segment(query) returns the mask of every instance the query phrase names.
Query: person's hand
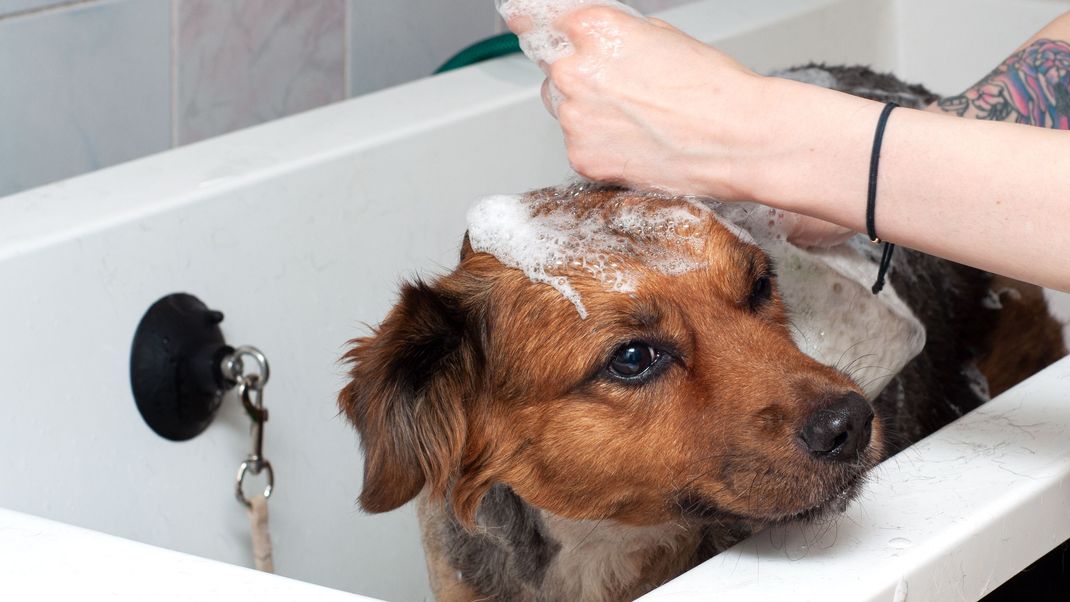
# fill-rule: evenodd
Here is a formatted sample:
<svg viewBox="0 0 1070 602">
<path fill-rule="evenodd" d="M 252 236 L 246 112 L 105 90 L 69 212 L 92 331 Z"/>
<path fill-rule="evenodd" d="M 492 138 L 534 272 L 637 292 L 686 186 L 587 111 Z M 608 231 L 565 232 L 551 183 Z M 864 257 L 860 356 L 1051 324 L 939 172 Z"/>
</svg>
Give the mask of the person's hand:
<svg viewBox="0 0 1070 602">
<path fill-rule="evenodd" d="M 609 7 L 593 6 L 568 13 L 556 25 L 571 40 L 575 53 L 543 67 L 548 76 L 543 86 L 543 102 L 560 121 L 570 162 L 577 172 L 590 179 L 676 193 L 713 196 L 722 200 L 750 200 L 735 169 L 736 159 L 774 139 L 776 133 L 768 106 L 775 106 L 776 97 L 767 93 L 763 78 L 717 50 L 656 19 L 641 19 Z M 792 214 L 788 240 L 803 246 L 828 246 L 839 244 L 854 234 L 851 230 L 810 217 Z M 508 24 L 517 33 L 525 32 L 530 24 L 521 16 Z"/>
<path fill-rule="evenodd" d="M 797 246 L 810 248 L 817 247 L 829 247 L 841 244 L 856 235 L 857 233 L 851 229 L 815 218 L 799 214 L 790 214 L 793 220 L 788 229 L 788 240 Z"/>
<path fill-rule="evenodd" d="M 544 87 L 544 101 L 558 119 L 565 136 L 568 157 L 574 169 L 587 178 L 679 193 L 708 195 L 728 200 L 744 200 L 746 195 L 732 184 L 732 159 L 750 148 L 756 128 L 763 129 L 768 121 L 763 113 L 763 79 L 719 51 L 658 20 L 638 18 L 607 6 L 592 6 L 569 13 L 559 20 L 556 27 L 568 36 L 575 49 L 573 54 L 544 67 L 549 77 Z M 555 108 L 549 100 L 550 83 L 562 96 Z M 526 26 L 523 19 L 514 19 L 509 26 L 521 34 Z"/>
</svg>

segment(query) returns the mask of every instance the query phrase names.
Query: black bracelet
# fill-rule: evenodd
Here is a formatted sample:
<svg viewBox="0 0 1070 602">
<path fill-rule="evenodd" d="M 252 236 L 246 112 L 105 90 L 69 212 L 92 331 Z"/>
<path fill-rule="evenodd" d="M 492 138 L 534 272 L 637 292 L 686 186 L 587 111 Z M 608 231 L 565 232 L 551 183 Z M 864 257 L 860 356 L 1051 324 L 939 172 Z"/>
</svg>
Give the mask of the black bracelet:
<svg viewBox="0 0 1070 602">
<path fill-rule="evenodd" d="M 870 164 L 866 214 L 867 235 L 874 244 L 882 243 L 881 239 L 877 236 L 875 224 L 875 214 L 878 171 L 881 147 L 885 128 L 890 114 L 898 105 L 893 102 L 888 102 L 883 109 L 878 121 L 874 137 Z M 871 290 L 876 295 L 883 289 L 885 282 L 885 277 L 889 268 L 895 245 L 885 241 L 878 271 L 877 279 Z"/>
</svg>

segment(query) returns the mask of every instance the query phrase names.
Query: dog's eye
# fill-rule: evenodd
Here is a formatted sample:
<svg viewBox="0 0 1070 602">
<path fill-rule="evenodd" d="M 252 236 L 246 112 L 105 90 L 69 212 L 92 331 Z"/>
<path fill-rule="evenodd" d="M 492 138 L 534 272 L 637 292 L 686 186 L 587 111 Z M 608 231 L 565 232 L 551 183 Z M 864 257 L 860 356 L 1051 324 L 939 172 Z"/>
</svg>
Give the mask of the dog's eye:
<svg viewBox="0 0 1070 602">
<path fill-rule="evenodd" d="M 772 292 L 772 278 L 768 275 L 763 275 L 756 280 L 753 286 L 747 302 L 751 310 L 757 310 L 771 298 Z"/>
<path fill-rule="evenodd" d="M 659 350 L 647 343 L 640 341 L 633 341 L 619 347 L 611 359 L 607 369 L 613 376 L 627 380 L 641 379 L 661 359 L 662 354 Z"/>
</svg>

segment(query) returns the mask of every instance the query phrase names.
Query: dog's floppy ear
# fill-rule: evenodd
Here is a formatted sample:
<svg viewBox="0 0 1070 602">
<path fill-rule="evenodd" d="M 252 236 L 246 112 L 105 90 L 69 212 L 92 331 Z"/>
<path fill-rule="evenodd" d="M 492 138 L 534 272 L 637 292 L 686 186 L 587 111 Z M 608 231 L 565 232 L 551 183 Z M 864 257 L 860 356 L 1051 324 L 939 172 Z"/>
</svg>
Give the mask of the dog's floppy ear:
<svg viewBox="0 0 1070 602">
<path fill-rule="evenodd" d="M 419 281 L 403 286 L 399 302 L 372 336 L 356 340 L 345 358 L 352 363 L 351 381 L 339 394 L 339 406 L 360 433 L 364 455 L 364 483 L 359 503 L 368 512 L 383 512 L 395 509 L 415 497 L 427 485 L 432 496 L 444 495 L 451 475 L 459 464 L 465 437 L 464 400 L 468 395 L 479 354 L 468 332 L 467 318 L 457 299 Z"/>
</svg>

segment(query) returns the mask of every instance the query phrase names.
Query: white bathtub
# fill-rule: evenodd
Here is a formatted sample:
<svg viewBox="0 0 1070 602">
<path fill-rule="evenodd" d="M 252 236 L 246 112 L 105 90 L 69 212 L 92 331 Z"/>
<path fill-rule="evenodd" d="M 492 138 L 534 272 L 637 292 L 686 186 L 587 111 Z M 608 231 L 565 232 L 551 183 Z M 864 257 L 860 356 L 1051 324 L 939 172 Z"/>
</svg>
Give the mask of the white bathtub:
<svg viewBox="0 0 1070 602">
<path fill-rule="evenodd" d="M 184 444 L 163 440 L 148 429 L 135 409 L 128 380 L 129 345 L 138 320 L 153 301 L 170 292 L 190 292 L 227 315 L 222 327 L 229 343 L 257 345 L 272 361 L 265 449 L 278 477 L 270 504 L 277 571 L 296 580 L 390 600 L 416 600 L 430 596 L 412 507 L 379 516 L 363 515 L 355 506 L 362 468 L 356 437 L 337 415 L 334 400 L 344 369 L 337 363 L 346 341 L 383 317 L 403 276 L 440 271 L 454 262 L 468 204 L 482 195 L 523 190 L 561 181 L 569 175 L 558 132 L 537 101 L 541 74 L 521 57 L 513 57 L 378 93 L 0 200 L 0 509 L 0 542 L 0 599 L 73 591 L 187 599 L 252 588 L 281 598 L 325 599 L 342 594 L 201 561 L 181 561 L 186 589 L 154 590 L 150 579 L 123 579 L 126 558 L 163 575 L 178 556 L 92 533 L 101 532 L 226 563 L 250 565 L 248 522 L 231 492 L 235 470 L 248 451 L 247 418 L 231 398 L 207 432 Z M 997 401 L 999 412 L 970 416 L 882 468 L 869 493 L 849 512 L 852 529 L 821 554 L 800 556 L 794 544 L 755 538 L 655 593 L 667 599 L 705 599 L 713 592 L 731 588 L 739 599 L 771 599 L 789 576 L 798 600 L 828 589 L 822 572 L 878 565 L 884 569 L 854 590 L 857 599 L 881 599 L 911 579 L 910 599 L 937 599 L 951 591 L 976 599 L 1070 535 L 1066 475 L 1070 460 L 1070 414 L 1058 410 L 1070 386 L 1070 364 L 1064 361 Z M 1070 3 L 1052 0 L 710 0 L 668 11 L 662 16 L 763 70 L 812 60 L 872 64 L 946 93 L 966 87 Z M 972 504 L 948 494 L 938 480 L 915 493 L 901 514 L 892 497 L 913 476 L 936 479 L 928 469 L 968 460 L 971 484 L 1003 474 L 996 501 Z M 997 563 L 983 554 L 959 554 L 970 541 L 1012 541 Z M 910 545 L 888 548 L 888 527 L 911 533 Z M 947 557 L 962 575 L 941 577 Z M 1033 454 L 989 453 L 1019 446 Z M 78 574 L 79 584 L 47 576 Z M 35 516 L 88 529 L 75 529 L 37 520 Z"/>
</svg>

